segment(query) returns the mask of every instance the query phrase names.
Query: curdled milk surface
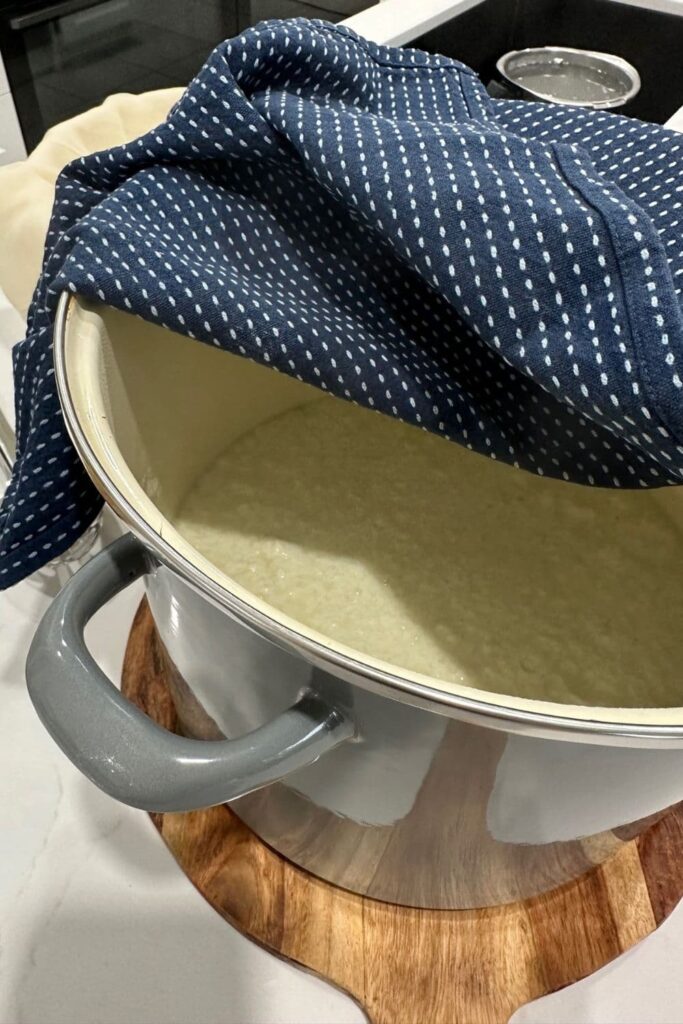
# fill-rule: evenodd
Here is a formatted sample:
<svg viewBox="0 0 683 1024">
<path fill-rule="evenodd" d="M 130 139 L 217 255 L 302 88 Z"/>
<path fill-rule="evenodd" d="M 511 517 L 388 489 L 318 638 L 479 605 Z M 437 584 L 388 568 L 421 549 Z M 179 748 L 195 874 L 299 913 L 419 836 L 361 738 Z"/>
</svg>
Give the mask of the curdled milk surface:
<svg viewBox="0 0 683 1024">
<path fill-rule="evenodd" d="M 224 572 L 277 609 L 337 641 L 395 665 L 495 692 L 569 703 L 626 706 L 683 706 L 683 674 L 680 642 L 683 607 L 683 536 L 661 504 L 678 506 L 676 493 L 597 490 L 540 478 L 471 453 L 461 446 L 335 399 L 324 398 L 265 422 L 233 443 L 192 487 L 174 521 L 186 539 Z"/>
</svg>

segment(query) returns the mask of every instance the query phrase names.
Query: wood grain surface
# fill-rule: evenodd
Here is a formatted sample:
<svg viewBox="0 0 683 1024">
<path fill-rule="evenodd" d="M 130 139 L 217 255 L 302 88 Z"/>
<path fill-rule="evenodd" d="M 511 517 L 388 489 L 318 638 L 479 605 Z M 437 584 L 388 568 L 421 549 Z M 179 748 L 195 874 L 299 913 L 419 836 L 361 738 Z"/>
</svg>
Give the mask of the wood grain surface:
<svg viewBox="0 0 683 1024">
<path fill-rule="evenodd" d="M 267 847 L 225 806 L 183 814 L 151 815 L 152 819 L 176 861 L 201 894 L 230 924 L 270 951 L 327 979 L 357 1000 L 373 1024 L 503 1024 L 519 1006 L 589 975 L 651 933 L 672 911 L 683 893 L 683 805 L 679 805 L 637 839 L 628 839 L 609 860 L 572 883 L 540 897 L 495 908 L 471 911 L 431 911 L 402 907 L 357 896 L 314 878 Z M 151 614 L 143 601 L 133 624 L 125 658 L 122 687 L 126 695 L 159 723 L 173 731 L 177 719 L 164 676 L 163 662 Z"/>
</svg>

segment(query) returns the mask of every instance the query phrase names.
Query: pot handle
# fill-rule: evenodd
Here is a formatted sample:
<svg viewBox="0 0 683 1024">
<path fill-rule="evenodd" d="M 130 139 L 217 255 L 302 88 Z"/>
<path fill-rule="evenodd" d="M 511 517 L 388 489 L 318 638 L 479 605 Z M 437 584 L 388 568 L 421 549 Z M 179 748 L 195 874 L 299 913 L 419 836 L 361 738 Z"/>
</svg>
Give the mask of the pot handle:
<svg viewBox="0 0 683 1024">
<path fill-rule="evenodd" d="M 356 733 L 353 723 L 344 713 L 326 703 L 311 690 L 274 720 L 234 740 L 204 741 L 181 737 L 161 728 L 129 701 L 98 667 L 84 643 L 84 628 L 94 613 L 126 586 L 143 575 L 152 567 L 144 546 L 130 534 L 115 541 L 81 568 L 59 593 L 40 622 L 27 656 L 26 675 L 30 697 L 44 726 L 71 761 L 102 790 L 121 802 L 150 811 L 185 811 L 223 803 L 267 785 L 311 763 Z"/>
</svg>

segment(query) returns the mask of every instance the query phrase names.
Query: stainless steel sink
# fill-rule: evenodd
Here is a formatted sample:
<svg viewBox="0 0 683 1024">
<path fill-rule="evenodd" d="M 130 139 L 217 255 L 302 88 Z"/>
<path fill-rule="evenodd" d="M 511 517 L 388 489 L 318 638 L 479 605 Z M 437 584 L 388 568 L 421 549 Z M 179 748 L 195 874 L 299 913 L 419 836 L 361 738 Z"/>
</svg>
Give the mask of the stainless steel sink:
<svg viewBox="0 0 683 1024">
<path fill-rule="evenodd" d="M 547 45 L 569 46 L 609 52 L 624 58 L 635 66 L 642 79 L 642 89 L 622 112 L 653 122 L 664 123 L 683 103 L 683 16 L 610 0 L 484 0 L 478 5 L 458 14 L 434 29 L 416 37 L 409 45 L 459 59 L 478 72 L 485 83 L 495 77 L 495 60 L 508 50 Z"/>
</svg>

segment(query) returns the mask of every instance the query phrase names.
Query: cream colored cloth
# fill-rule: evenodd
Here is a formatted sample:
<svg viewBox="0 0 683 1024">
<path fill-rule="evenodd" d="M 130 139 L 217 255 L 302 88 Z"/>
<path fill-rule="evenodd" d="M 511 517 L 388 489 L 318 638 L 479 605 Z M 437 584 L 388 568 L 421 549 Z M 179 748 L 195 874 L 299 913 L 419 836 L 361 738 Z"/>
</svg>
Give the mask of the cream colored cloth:
<svg viewBox="0 0 683 1024">
<path fill-rule="evenodd" d="M 132 140 L 164 120 L 170 108 L 183 93 L 181 88 L 168 88 L 139 95 L 119 94 L 108 97 L 101 105 L 51 128 L 41 142 L 26 160 L 0 168 L 0 287 L 14 307 L 25 317 L 40 270 L 45 236 L 53 203 L 55 181 L 61 169 L 74 158 Z"/>
</svg>

